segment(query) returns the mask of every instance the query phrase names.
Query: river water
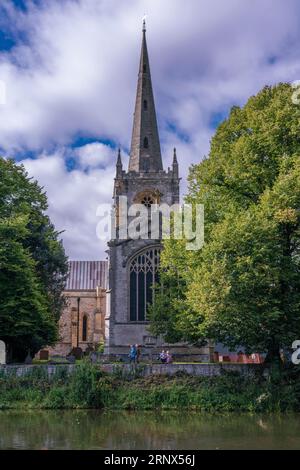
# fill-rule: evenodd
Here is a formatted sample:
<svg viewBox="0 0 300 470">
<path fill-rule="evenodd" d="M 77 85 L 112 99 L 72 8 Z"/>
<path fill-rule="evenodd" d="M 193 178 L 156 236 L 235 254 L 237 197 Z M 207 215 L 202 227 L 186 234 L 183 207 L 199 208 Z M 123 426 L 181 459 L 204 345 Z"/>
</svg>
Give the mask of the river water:
<svg viewBox="0 0 300 470">
<path fill-rule="evenodd" d="M 111 450 L 144 449 L 150 450 L 219 449 L 300 449 L 300 415 L 243 415 L 231 414 L 222 416 L 197 413 L 177 412 L 104 412 L 92 410 L 42 411 L 29 411 L 11 410 L 9 411 L 0 411 L 0 449 L 107 449 Z"/>
</svg>

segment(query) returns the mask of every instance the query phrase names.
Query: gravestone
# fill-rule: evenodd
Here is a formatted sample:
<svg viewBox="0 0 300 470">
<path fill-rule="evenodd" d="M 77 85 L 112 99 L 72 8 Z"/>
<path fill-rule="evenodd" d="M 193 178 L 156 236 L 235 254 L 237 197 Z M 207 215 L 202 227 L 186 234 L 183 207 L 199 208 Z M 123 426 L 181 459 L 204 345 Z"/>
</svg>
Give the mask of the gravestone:
<svg viewBox="0 0 300 470">
<path fill-rule="evenodd" d="M 89 344 L 84 353 L 85 356 L 89 356 L 90 354 L 94 352 L 94 348 L 90 345 Z"/>
<path fill-rule="evenodd" d="M 94 364 L 98 363 L 97 362 L 97 354 L 96 352 L 92 352 L 90 355 L 90 361 Z"/>
<path fill-rule="evenodd" d="M 24 362 L 25 362 L 26 365 L 28 365 L 32 364 L 32 358 L 29 350 L 28 353 L 26 357 Z"/>
<path fill-rule="evenodd" d="M 40 360 L 49 360 L 49 351 L 47 350 L 41 350 L 39 356 Z"/>
<path fill-rule="evenodd" d="M 76 360 L 78 360 L 82 359 L 83 355 L 83 352 L 81 348 L 79 347 L 74 347 L 69 354 L 74 356 Z"/>
<path fill-rule="evenodd" d="M 6 346 L 4 342 L 5 341 L 0 340 L 0 364 L 6 364 Z"/>
<path fill-rule="evenodd" d="M 67 361 L 71 364 L 75 364 L 76 360 L 75 356 L 71 355 L 67 356 Z"/>
</svg>

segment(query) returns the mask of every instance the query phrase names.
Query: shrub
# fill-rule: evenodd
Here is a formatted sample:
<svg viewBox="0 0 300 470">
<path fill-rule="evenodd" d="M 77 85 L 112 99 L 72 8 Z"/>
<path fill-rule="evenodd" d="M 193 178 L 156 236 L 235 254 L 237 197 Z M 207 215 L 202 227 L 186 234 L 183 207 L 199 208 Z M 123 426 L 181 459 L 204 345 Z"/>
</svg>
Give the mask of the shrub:
<svg viewBox="0 0 300 470">
<path fill-rule="evenodd" d="M 171 377 L 163 375 L 143 377 L 138 374 L 122 374 L 121 368 L 117 368 L 113 374 L 104 373 L 96 366 L 87 361 L 83 361 L 80 365 L 75 366 L 73 374 L 69 374 L 66 368 L 57 368 L 55 374 L 50 377 L 40 370 L 34 371 L 23 377 L 18 377 L 14 374 L 10 374 L 0 377 L 0 409 L 27 406 L 33 408 L 49 408 L 53 409 L 72 408 L 99 408 L 136 410 L 165 409 L 190 409 L 211 412 L 229 412 L 233 411 L 254 412 L 300 411 L 300 388 L 299 373 L 296 369 L 285 370 L 280 381 L 273 381 L 260 376 L 247 377 L 231 372 L 227 372 L 217 377 L 195 377 L 182 374 Z"/>
<path fill-rule="evenodd" d="M 78 406 L 87 407 L 91 407 L 96 406 L 98 400 L 97 396 L 98 388 L 98 382 L 102 374 L 100 370 L 93 365 L 88 362 L 84 362 L 77 366 L 74 373 L 70 376 L 70 398 L 71 402 Z"/>
<path fill-rule="evenodd" d="M 66 407 L 66 391 L 64 387 L 55 387 L 51 388 L 47 396 L 42 405 L 43 408 L 50 409 L 62 409 Z"/>
</svg>

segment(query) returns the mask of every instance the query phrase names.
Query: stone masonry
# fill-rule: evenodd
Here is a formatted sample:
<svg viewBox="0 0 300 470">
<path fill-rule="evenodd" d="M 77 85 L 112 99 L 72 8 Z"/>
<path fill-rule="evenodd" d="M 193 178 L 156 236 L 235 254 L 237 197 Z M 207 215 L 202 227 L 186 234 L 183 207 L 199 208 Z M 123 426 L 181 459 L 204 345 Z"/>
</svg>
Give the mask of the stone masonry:
<svg viewBox="0 0 300 470">
<path fill-rule="evenodd" d="M 157 123 L 146 37 L 146 29 L 144 24 L 138 79 L 130 156 L 128 171 L 123 170 L 120 150 L 117 159 L 113 199 L 117 229 L 117 235 L 109 244 L 109 257 L 107 303 L 105 323 L 106 354 L 120 356 L 128 354 L 129 344 L 140 344 L 143 354 L 149 354 L 158 348 L 167 347 L 174 353 L 186 356 L 188 347 L 184 345 L 165 345 L 162 338 L 154 338 L 148 331 L 149 323 L 145 315 L 141 315 L 141 311 L 145 311 L 146 301 L 142 298 L 149 289 L 149 282 L 145 273 L 155 273 L 155 265 L 149 268 L 149 264 L 142 266 L 146 259 L 151 265 L 151 258 L 155 257 L 161 248 L 161 234 L 157 234 L 157 239 L 146 238 L 132 239 L 119 235 L 124 231 L 124 214 L 120 213 L 123 197 L 127 198 L 128 208 L 133 204 L 142 204 L 150 211 L 152 205 L 166 204 L 170 206 L 179 203 L 179 189 L 180 183 L 178 163 L 175 148 L 171 167 L 166 172 L 163 167 Z M 190 350 L 194 354 L 210 360 L 210 347 Z M 133 219 L 129 217 L 125 220 L 130 224 Z M 134 279 L 136 274 L 136 288 Z"/>
<path fill-rule="evenodd" d="M 105 333 L 106 295 L 106 287 L 107 265 L 106 261 L 69 261 L 69 274 L 64 295 L 66 299 L 66 304 L 59 321 L 59 342 L 53 347 L 46 348 L 49 352 L 50 356 L 57 355 L 65 356 L 69 354 L 73 347 L 77 347 L 77 341 L 79 346 L 84 352 L 89 346 L 96 350 L 100 343 L 104 341 Z M 79 326 L 78 323 L 78 311 L 79 313 Z"/>
</svg>

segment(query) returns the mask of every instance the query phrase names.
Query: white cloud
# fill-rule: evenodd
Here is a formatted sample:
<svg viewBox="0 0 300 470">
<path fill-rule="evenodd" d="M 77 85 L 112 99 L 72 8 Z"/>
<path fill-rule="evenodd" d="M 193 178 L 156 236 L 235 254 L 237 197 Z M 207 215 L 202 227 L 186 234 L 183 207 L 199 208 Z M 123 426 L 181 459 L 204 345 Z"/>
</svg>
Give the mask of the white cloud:
<svg viewBox="0 0 300 470">
<path fill-rule="evenodd" d="M 119 0 L 45 0 L 39 8 L 29 1 L 27 13 L 14 9 L 12 1 L 2 0 L 0 8 L 7 13 L 0 17 L 0 26 L 4 31 L 9 17 L 8 32 L 19 38 L 15 47 L 9 51 L 0 52 L 0 79 L 6 83 L 6 104 L 0 106 L 0 145 L 6 155 L 22 154 L 27 168 L 46 188 L 49 196 L 50 214 L 59 229 L 66 228 L 64 239 L 68 254 L 74 258 L 98 258 L 103 256 L 103 248 L 94 239 L 95 207 L 98 203 L 111 201 L 114 172 L 115 152 L 109 146 L 96 142 L 73 150 L 69 148 L 79 134 L 105 141 L 111 140 L 123 148 L 129 149 L 140 46 L 142 18 L 147 13 L 148 42 L 164 158 L 166 167 L 171 164 L 173 146 L 177 147 L 182 177 L 186 177 L 189 165 L 200 160 L 209 151 L 209 143 L 213 130 L 210 124 L 212 115 L 226 111 L 234 104 L 242 104 L 263 86 L 280 81 L 292 81 L 300 78 L 300 59 L 298 54 L 300 9 L 298 0 L 225 0 L 163 0 L 133 0 L 126 2 Z M 71 155 L 77 163 L 74 171 L 67 171 L 65 161 Z M 26 157 L 26 150 L 38 152 L 41 156 L 34 161 Z"/>
<path fill-rule="evenodd" d="M 106 243 L 99 240 L 96 235 L 96 228 L 99 221 L 96 215 L 98 205 L 106 203 L 111 205 L 112 197 L 114 172 L 115 168 L 111 164 L 103 169 L 88 165 L 84 161 L 79 168 L 70 172 L 66 167 L 66 154 L 62 151 L 51 155 L 42 155 L 36 159 L 26 159 L 22 161 L 30 176 L 34 177 L 44 188 L 47 194 L 49 203 L 49 214 L 58 231 L 64 230 L 62 237 L 69 256 L 73 259 L 89 260 L 94 259 L 102 259 L 107 248 Z M 99 156 L 99 161 L 110 152 L 109 148 L 99 147 L 95 143 L 95 155 Z M 78 153 L 91 155 L 91 149 L 89 145 L 75 150 L 74 155 Z"/>
<path fill-rule="evenodd" d="M 95 142 L 97 143 L 91 143 L 78 148 L 75 152 L 79 159 L 80 164 L 82 168 L 95 168 L 101 166 L 103 169 L 110 165 L 114 160 L 116 156 L 116 151 L 110 147 L 101 143 Z"/>
</svg>

